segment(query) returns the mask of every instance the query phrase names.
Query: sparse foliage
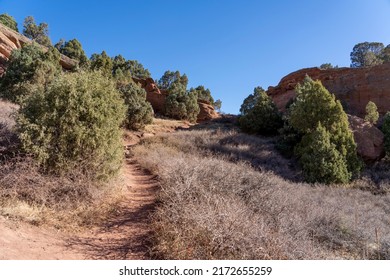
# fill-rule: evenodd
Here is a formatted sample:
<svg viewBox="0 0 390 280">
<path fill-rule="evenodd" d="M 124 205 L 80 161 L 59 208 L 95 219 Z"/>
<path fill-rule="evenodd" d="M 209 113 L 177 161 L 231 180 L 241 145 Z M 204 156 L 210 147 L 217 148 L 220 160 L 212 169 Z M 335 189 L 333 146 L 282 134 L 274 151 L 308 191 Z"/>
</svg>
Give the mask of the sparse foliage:
<svg viewBox="0 0 390 280">
<path fill-rule="evenodd" d="M 324 70 L 329 69 L 339 68 L 338 67 L 338 65 L 334 66 L 330 63 L 323 63 L 325 64 L 321 64 L 319 68 Z"/>
<path fill-rule="evenodd" d="M 272 100 L 261 87 L 256 87 L 253 94 L 250 95 L 246 98 L 241 106 L 240 111 L 239 124 L 242 129 L 248 132 L 255 133 L 265 134 L 274 133 L 282 126 L 282 122 L 281 117 L 275 105 Z"/>
<path fill-rule="evenodd" d="M 31 16 L 29 16 L 25 18 L 23 26 L 24 27 L 23 32 L 24 35 L 34 41 L 44 46 L 48 47 L 52 45 L 51 41 L 48 35 L 48 24 L 46 23 L 40 23 L 38 26 L 35 22 L 35 19 Z"/>
<path fill-rule="evenodd" d="M 213 106 L 214 104 L 214 109 L 218 112 L 222 111 L 221 110 L 222 105 L 222 101 L 219 99 L 218 99 L 214 102 Z"/>
<path fill-rule="evenodd" d="M 381 55 L 384 48 L 383 43 L 377 42 L 364 42 L 355 45 L 350 55 L 351 59 L 351 67 L 356 68 L 363 67 L 367 67 L 382 64 L 383 60 L 381 59 Z"/>
<path fill-rule="evenodd" d="M 379 118 L 379 115 L 376 104 L 374 102 L 370 101 L 367 104 L 365 109 L 366 109 L 365 121 L 367 121 L 373 124 L 376 124 Z"/>
<path fill-rule="evenodd" d="M 126 108 L 113 82 L 97 73 L 81 72 L 57 76 L 46 89 L 39 88 L 25 99 L 21 106 L 19 115 L 17 120 L 20 137 L 24 151 L 32 155 L 45 170 L 54 173 L 65 173 L 79 168 L 83 173 L 90 174 L 96 179 L 107 179 L 118 171 L 121 165 L 122 154 L 121 133 L 120 126 L 124 119 Z"/>
<path fill-rule="evenodd" d="M 12 29 L 17 32 L 19 32 L 17 25 L 17 23 L 13 17 L 5 13 L 0 15 L 0 23 L 1 23 L 6 26 Z"/>
<path fill-rule="evenodd" d="M 382 61 L 385 63 L 390 63 L 390 44 L 386 46 L 383 50 L 381 56 Z"/>
</svg>

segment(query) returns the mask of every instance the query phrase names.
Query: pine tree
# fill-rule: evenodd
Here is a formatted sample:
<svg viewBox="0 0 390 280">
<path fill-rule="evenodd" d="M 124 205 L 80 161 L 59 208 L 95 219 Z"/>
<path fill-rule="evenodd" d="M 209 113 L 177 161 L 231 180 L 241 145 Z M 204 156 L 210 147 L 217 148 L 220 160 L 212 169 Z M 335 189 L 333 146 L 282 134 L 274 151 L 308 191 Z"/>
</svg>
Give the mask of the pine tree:
<svg viewBox="0 0 390 280">
<path fill-rule="evenodd" d="M 336 148 L 346 162 L 348 170 L 351 176 L 357 175 L 361 168 L 361 163 L 356 154 L 356 144 L 354 140 L 352 132 L 349 128 L 348 118 L 342 107 L 340 102 L 322 85 L 320 81 L 314 81 L 306 76 L 304 83 L 296 87 L 297 96 L 295 102 L 290 106 L 289 123 L 296 131 L 304 136 L 311 133 L 316 130 L 319 122 L 330 134 L 330 141 Z"/>
<path fill-rule="evenodd" d="M 376 124 L 379 118 L 379 115 L 376 104 L 374 102 L 370 101 L 369 101 L 366 106 L 365 111 L 366 109 L 365 121 L 367 121 L 373 124 Z"/>
<path fill-rule="evenodd" d="M 23 34 L 27 37 L 41 45 L 48 47 L 52 45 L 50 39 L 48 35 L 48 24 L 46 23 L 40 23 L 38 26 L 35 22 L 35 20 L 32 16 L 28 16 L 24 21 L 24 25 Z"/>
<path fill-rule="evenodd" d="M 306 181 L 310 183 L 318 182 L 327 184 L 334 183 L 347 183 L 351 178 L 351 174 L 348 170 L 345 159 L 336 148 L 335 144 L 332 143 L 330 134 L 319 122 L 315 130 L 305 135 L 300 144 L 296 147 L 295 151 L 298 156 L 303 169 Z"/>
<path fill-rule="evenodd" d="M 247 132 L 264 134 L 275 133 L 282 125 L 282 120 L 280 115 L 275 105 L 272 100 L 261 87 L 256 87 L 253 94 L 250 95 L 246 98 L 241 106 L 240 111 L 239 124 L 242 129 Z"/>
</svg>

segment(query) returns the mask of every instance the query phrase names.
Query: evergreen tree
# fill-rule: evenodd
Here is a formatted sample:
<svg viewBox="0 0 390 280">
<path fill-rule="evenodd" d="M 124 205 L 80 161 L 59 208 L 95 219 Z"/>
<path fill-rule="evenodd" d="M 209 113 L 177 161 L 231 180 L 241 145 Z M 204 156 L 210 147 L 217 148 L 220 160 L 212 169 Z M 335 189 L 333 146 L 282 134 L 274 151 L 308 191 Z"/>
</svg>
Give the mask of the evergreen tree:
<svg viewBox="0 0 390 280">
<path fill-rule="evenodd" d="M 168 70 L 164 74 L 160 79 L 157 84 L 159 88 L 164 90 L 171 91 L 175 87 L 179 86 L 180 84 L 185 90 L 187 87 L 188 83 L 188 79 L 186 75 L 185 74 L 181 75 L 179 71 L 172 72 Z"/>
<path fill-rule="evenodd" d="M 109 57 L 105 51 L 104 51 L 100 54 L 93 54 L 90 59 L 90 68 L 95 71 L 97 70 L 101 71 L 104 76 L 108 77 L 112 77 L 113 63 L 112 59 Z"/>
<path fill-rule="evenodd" d="M 146 101 L 146 91 L 136 84 L 132 82 L 126 85 L 120 86 L 119 89 L 124 99 L 125 103 L 127 107 L 127 116 L 125 122 L 127 128 L 136 130 L 141 129 L 147 124 L 152 123 L 153 119 L 153 109 L 150 103 Z"/>
<path fill-rule="evenodd" d="M 192 92 L 186 91 L 182 84 L 178 83 L 171 86 L 170 92 L 165 101 L 165 114 L 170 117 L 177 119 L 185 119 L 191 122 L 195 122 L 200 111 L 199 106 L 197 100 L 197 95 Z"/>
<path fill-rule="evenodd" d="M 165 110 L 164 114 L 170 117 L 177 119 L 185 119 L 191 122 L 195 122 L 199 113 L 200 109 L 197 101 L 198 99 L 198 93 L 193 90 L 187 91 L 188 79 L 185 74 L 181 75 L 179 71 L 172 72 L 167 70 L 157 83 L 159 88 L 168 92 L 168 95 L 165 101 Z"/>
<path fill-rule="evenodd" d="M 48 47 L 52 45 L 50 39 L 48 35 L 48 24 L 46 23 L 40 23 L 38 26 L 35 22 L 35 19 L 31 16 L 29 16 L 25 19 L 23 27 L 24 25 L 23 33 L 26 37 L 44 46 Z"/>
<path fill-rule="evenodd" d="M 348 170 L 345 159 L 336 148 L 335 144 L 332 143 L 330 134 L 319 122 L 315 130 L 305 135 L 300 143 L 296 148 L 296 153 L 299 157 L 305 177 L 306 181 L 311 183 L 318 182 L 327 184 L 334 183 L 346 183 L 351 179 L 351 174 Z"/>
<path fill-rule="evenodd" d="M 379 118 L 379 115 L 376 104 L 374 102 L 370 101 L 367 104 L 365 109 L 366 109 L 365 121 L 367 121 L 373 124 L 376 124 Z"/>
<path fill-rule="evenodd" d="M 383 62 L 381 58 L 382 50 L 383 52 L 384 47 L 383 43 L 375 42 L 364 42 L 355 45 L 350 55 L 351 59 L 351 67 L 355 68 L 372 66 L 382 64 Z"/>
<path fill-rule="evenodd" d="M 222 101 L 219 99 L 217 99 L 214 103 L 213 105 L 215 110 L 219 112 L 221 111 Z"/>
<path fill-rule="evenodd" d="M 80 67 L 87 67 L 88 65 L 88 59 L 83 49 L 81 44 L 77 39 L 73 39 L 66 42 L 61 39 L 55 46 L 59 51 L 62 54 L 70 58 L 74 59 L 78 61 Z"/>
<path fill-rule="evenodd" d="M 306 135 L 311 133 L 316 130 L 319 122 L 330 134 L 330 142 L 335 145 L 338 151 L 345 161 L 351 177 L 359 172 L 361 168 L 361 163 L 356 154 L 356 145 L 354 141 L 353 135 L 350 129 L 347 116 L 342 107 L 340 102 L 335 100 L 335 96 L 327 91 L 320 81 L 314 81 L 306 76 L 304 83 L 296 87 L 297 96 L 295 101 L 290 108 L 289 123 L 296 131 L 302 135 Z"/>
<path fill-rule="evenodd" d="M 201 85 L 195 88 L 191 88 L 190 91 L 191 92 L 197 95 L 199 101 L 204 101 L 213 105 L 214 104 L 214 100 L 209 89 L 207 89 L 203 86 Z"/>
<path fill-rule="evenodd" d="M 247 132 L 264 134 L 275 133 L 282 125 L 282 120 L 280 115 L 275 105 L 272 100 L 261 87 L 256 87 L 253 94 L 250 95 L 246 98 L 241 106 L 240 111 L 239 124 L 242 129 Z"/>
</svg>

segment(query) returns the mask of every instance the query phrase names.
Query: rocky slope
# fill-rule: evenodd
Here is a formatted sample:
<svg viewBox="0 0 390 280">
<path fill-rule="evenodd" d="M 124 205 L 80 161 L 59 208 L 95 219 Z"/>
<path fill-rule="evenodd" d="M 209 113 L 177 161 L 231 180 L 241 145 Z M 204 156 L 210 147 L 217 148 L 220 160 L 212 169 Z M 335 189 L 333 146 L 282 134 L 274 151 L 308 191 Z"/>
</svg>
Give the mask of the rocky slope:
<svg viewBox="0 0 390 280">
<path fill-rule="evenodd" d="M 8 60 L 10 56 L 12 51 L 21 47 L 26 44 L 31 44 L 32 42 L 31 40 L 15 31 L 7 27 L 0 23 L 0 75 L 5 71 L 5 65 Z M 60 63 L 64 69 L 72 69 L 77 63 L 76 61 L 65 56 L 61 55 Z M 43 50 L 48 48 L 42 46 Z"/>
<path fill-rule="evenodd" d="M 365 114 L 365 107 L 369 101 L 373 101 L 377 105 L 379 113 L 383 116 L 388 111 L 390 111 L 390 63 L 386 64 L 364 68 L 339 68 L 322 70 L 318 68 L 307 68 L 299 70 L 288 75 L 283 78 L 276 87 L 269 87 L 267 92 L 273 99 L 279 109 L 284 112 L 286 104 L 296 95 L 294 89 L 297 84 L 303 81 L 307 74 L 314 80 L 320 80 L 324 86 L 340 100 L 345 110 L 349 113 L 363 118 Z"/>
</svg>

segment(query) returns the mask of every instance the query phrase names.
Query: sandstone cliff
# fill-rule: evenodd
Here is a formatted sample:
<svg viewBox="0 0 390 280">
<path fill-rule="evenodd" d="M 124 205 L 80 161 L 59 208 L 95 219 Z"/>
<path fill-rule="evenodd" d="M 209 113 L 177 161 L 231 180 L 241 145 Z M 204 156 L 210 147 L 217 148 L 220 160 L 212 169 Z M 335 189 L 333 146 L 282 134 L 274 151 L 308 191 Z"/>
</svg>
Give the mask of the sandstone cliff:
<svg viewBox="0 0 390 280">
<path fill-rule="evenodd" d="M 4 71 L 5 66 L 10 56 L 12 51 L 15 49 L 21 48 L 23 45 L 32 43 L 32 41 L 26 37 L 7 27 L 0 23 L 0 75 L 2 75 Z M 60 63 L 64 69 L 72 69 L 78 62 L 63 55 L 61 55 Z M 47 50 L 47 48 L 42 46 L 43 49 Z"/>
<path fill-rule="evenodd" d="M 379 113 L 383 116 L 388 111 L 390 111 L 390 63 L 381 65 L 365 68 L 339 68 L 322 70 L 318 68 L 308 68 L 299 70 L 288 75 L 283 78 L 276 87 L 269 87 L 267 92 L 272 98 L 280 111 L 285 111 L 285 106 L 295 95 L 294 89 L 297 84 L 303 81 L 307 74 L 314 80 L 320 80 L 324 86 L 340 100 L 345 110 L 349 113 L 363 118 L 365 114 L 365 107 L 369 101 L 373 101 L 377 105 Z"/>
</svg>

